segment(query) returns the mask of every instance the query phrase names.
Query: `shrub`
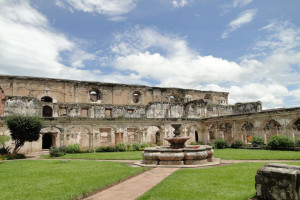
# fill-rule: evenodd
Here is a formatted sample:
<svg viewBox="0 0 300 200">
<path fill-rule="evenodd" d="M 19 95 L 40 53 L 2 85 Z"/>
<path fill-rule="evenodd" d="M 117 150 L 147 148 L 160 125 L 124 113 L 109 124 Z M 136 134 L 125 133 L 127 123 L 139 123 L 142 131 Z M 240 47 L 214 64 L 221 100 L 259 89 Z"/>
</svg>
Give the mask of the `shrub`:
<svg viewBox="0 0 300 200">
<path fill-rule="evenodd" d="M 235 141 L 231 143 L 230 147 L 232 148 L 236 148 L 237 149 L 242 147 L 243 145 L 244 147 L 244 143 L 240 140 L 235 140 Z"/>
<path fill-rule="evenodd" d="M 5 159 L 8 160 L 20 159 L 24 159 L 27 157 L 23 154 L 7 154 L 9 155 L 5 155 Z"/>
<path fill-rule="evenodd" d="M 298 137 L 296 137 L 295 140 L 295 147 L 300 147 L 300 138 Z"/>
<path fill-rule="evenodd" d="M 268 142 L 267 146 L 271 148 L 271 149 L 278 150 L 287 150 L 294 146 L 294 144 L 293 140 L 286 136 L 280 135 L 275 135 L 271 137 Z"/>
<path fill-rule="evenodd" d="M 200 141 L 196 142 L 196 145 L 204 145 L 204 142 L 203 141 Z"/>
<path fill-rule="evenodd" d="M 11 148 L 9 147 L 1 147 L 0 150 L 0 155 L 4 155 L 9 154 Z"/>
<path fill-rule="evenodd" d="M 9 141 L 11 138 L 10 136 L 6 135 L 0 135 L 0 144 L 4 149 L 5 147 L 5 143 Z"/>
<path fill-rule="evenodd" d="M 226 141 L 223 139 L 219 139 L 215 141 L 214 142 L 213 146 L 217 149 L 223 149 L 227 147 L 228 147 L 228 145 L 227 141 Z"/>
<path fill-rule="evenodd" d="M 144 149 L 145 147 L 146 149 L 147 145 L 146 143 L 142 143 L 141 142 L 140 147 Z"/>
<path fill-rule="evenodd" d="M 116 147 L 112 146 L 109 146 L 108 148 L 108 152 L 117 152 L 118 151 Z"/>
<path fill-rule="evenodd" d="M 60 147 L 56 147 L 52 146 L 49 151 L 49 155 L 52 157 L 60 157 L 65 155 L 66 153 L 67 148 L 64 146 Z"/>
<path fill-rule="evenodd" d="M 253 147 L 259 147 L 263 145 L 264 145 L 264 138 L 260 136 L 252 136 L 254 137 L 250 140 L 250 144 L 251 143 Z"/>
<path fill-rule="evenodd" d="M 196 145 L 196 142 L 190 142 L 190 145 Z"/>
<path fill-rule="evenodd" d="M 132 148 L 130 144 L 127 144 L 126 150 L 127 148 L 127 150 Z"/>
<path fill-rule="evenodd" d="M 102 146 L 98 148 L 97 147 L 96 152 L 107 152 L 108 151 L 108 147 L 106 146 Z"/>
<path fill-rule="evenodd" d="M 79 144 L 71 144 L 73 145 L 68 145 L 66 148 L 66 153 L 81 153 L 81 148 Z"/>
<path fill-rule="evenodd" d="M 122 152 L 126 151 L 126 145 L 123 143 L 118 143 L 118 145 L 116 145 L 117 151 Z"/>
<path fill-rule="evenodd" d="M 140 151 L 138 150 L 142 147 L 141 146 L 139 143 L 135 142 L 134 144 L 133 142 L 132 148 L 137 151 Z"/>
</svg>

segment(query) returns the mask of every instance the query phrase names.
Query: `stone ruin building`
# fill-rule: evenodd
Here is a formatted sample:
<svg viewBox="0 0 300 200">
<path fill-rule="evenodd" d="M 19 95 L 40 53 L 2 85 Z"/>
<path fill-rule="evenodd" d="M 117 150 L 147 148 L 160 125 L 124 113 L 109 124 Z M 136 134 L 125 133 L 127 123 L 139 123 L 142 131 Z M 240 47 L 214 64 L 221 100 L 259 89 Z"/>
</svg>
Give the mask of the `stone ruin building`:
<svg viewBox="0 0 300 200">
<path fill-rule="evenodd" d="M 10 135 L 9 131 L 4 122 L 5 115 L 19 114 L 43 117 L 46 125 L 41 131 L 41 138 L 36 142 L 27 143 L 22 147 L 21 152 L 25 153 L 41 151 L 43 149 L 48 149 L 52 146 L 60 146 L 78 143 L 84 149 L 113 145 L 120 143 L 131 144 L 135 142 L 157 145 L 168 145 L 164 138 L 174 135 L 171 124 L 182 123 L 181 134 L 192 138 L 186 143 L 202 141 L 207 144 L 219 138 L 223 138 L 229 142 L 236 140 L 242 140 L 247 144 L 254 135 L 263 136 L 266 142 L 274 134 L 281 134 L 293 137 L 300 135 L 300 108 L 293 108 L 266 110 L 262 110 L 261 102 L 237 103 L 233 105 L 228 104 L 228 93 L 224 92 L 204 91 L 187 89 L 152 87 L 146 86 L 69 80 L 45 78 L 0 75 L 0 134 Z M 9 145 L 13 146 L 13 140 Z"/>
</svg>

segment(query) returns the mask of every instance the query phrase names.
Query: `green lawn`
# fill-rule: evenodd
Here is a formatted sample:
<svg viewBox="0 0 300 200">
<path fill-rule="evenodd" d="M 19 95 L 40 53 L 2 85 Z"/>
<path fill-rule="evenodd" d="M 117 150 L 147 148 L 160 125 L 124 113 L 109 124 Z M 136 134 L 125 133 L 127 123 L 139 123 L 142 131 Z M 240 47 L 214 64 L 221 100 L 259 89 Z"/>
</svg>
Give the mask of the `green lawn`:
<svg viewBox="0 0 300 200">
<path fill-rule="evenodd" d="M 258 168 L 262 167 L 266 163 L 240 163 L 240 164 L 218 167 L 202 169 L 182 169 L 175 172 L 149 191 L 140 197 L 139 200 L 151 200 L 149 199 L 158 200 L 178 199 L 213 200 L 242 200 L 250 198 L 255 195 L 255 180 L 254 178 Z M 300 162 L 296 163 L 288 163 L 293 164 L 300 165 Z"/>
<path fill-rule="evenodd" d="M 66 154 L 65 156 L 59 157 L 53 157 L 56 159 L 89 159 L 93 160 L 97 159 L 101 160 L 141 160 L 143 159 L 142 154 L 143 151 L 130 151 L 126 152 L 113 152 L 95 153 L 88 153 L 70 154 Z M 44 156 L 41 158 L 50 158 L 50 156 L 46 155 L 48 156 Z"/>
<path fill-rule="evenodd" d="M 300 151 L 285 151 L 265 150 L 261 150 L 241 149 L 215 149 L 214 152 L 214 157 L 215 157 L 227 160 L 268 160 L 275 159 L 282 160 L 286 159 L 287 160 L 291 160 L 300 159 Z"/>
<path fill-rule="evenodd" d="M 269 160 L 273 159 L 282 160 L 295 160 L 300 159 L 300 151 L 284 151 L 266 150 L 262 150 L 240 149 L 215 149 L 214 156 L 215 157 L 227 160 Z M 110 160 L 108 159 L 117 160 L 142 160 L 142 151 L 130 151 L 128 152 L 116 152 L 94 153 L 88 153 L 72 154 L 68 154 L 64 156 L 58 158 L 65 159 L 97 159 Z M 49 156 L 44 156 L 41 158 L 49 158 Z"/>
<path fill-rule="evenodd" d="M 25 199 L 36 200 L 53 199 L 73 199 L 96 190 L 134 175 L 147 169 L 145 168 L 133 168 L 128 166 L 124 163 L 100 162 L 98 161 L 74 161 L 40 160 L 33 161 L 27 160 L 22 161 L 0 162 L 0 199 L 10 200 Z"/>
</svg>

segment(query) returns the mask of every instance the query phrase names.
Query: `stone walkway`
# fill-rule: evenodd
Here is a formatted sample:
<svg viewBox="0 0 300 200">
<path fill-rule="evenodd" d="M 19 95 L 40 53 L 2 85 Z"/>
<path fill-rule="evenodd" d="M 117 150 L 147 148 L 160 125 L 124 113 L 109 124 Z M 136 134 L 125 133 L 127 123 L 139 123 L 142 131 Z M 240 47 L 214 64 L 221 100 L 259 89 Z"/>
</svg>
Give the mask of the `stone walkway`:
<svg viewBox="0 0 300 200">
<path fill-rule="evenodd" d="M 177 168 L 154 168 L 152 169 L 132 178 L 129 179 L 123 182 L 112 187 L 95 194 L 85 199 L 88 200 L 118 200 L 122 199 L 127 200 L 133 200 L 137 198 L 149 190 L 175 171 L 179 169 Z"/>
</svg>

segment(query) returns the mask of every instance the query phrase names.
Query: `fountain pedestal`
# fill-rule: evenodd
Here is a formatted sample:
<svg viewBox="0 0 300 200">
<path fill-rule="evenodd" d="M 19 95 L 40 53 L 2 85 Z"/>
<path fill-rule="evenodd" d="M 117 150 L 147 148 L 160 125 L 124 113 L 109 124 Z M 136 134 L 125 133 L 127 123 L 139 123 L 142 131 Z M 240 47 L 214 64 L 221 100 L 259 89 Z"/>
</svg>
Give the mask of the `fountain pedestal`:
<svg viewBox="0 0 300 200">
<path fill-rule="evenodd" d="M 175 129 L 174 132 L 175 136 L 171 138 L 166 138 L 164 139 L 171 143 L 170 147 L 149 147 L 144 149 L 143 156 L 143 164 L 160 165 L 199 165 L 204 164 L 208 162 L 213 162 L 213 151 L 212 146 L 204 145 L 191 145 L 185 146 L 185 142 L 191 138 L 187 137 L 180 137 L 180 132 L 179 127 L 180 129 L 181 124 L 174 124 L 171 126 Z"/>
</svg>

